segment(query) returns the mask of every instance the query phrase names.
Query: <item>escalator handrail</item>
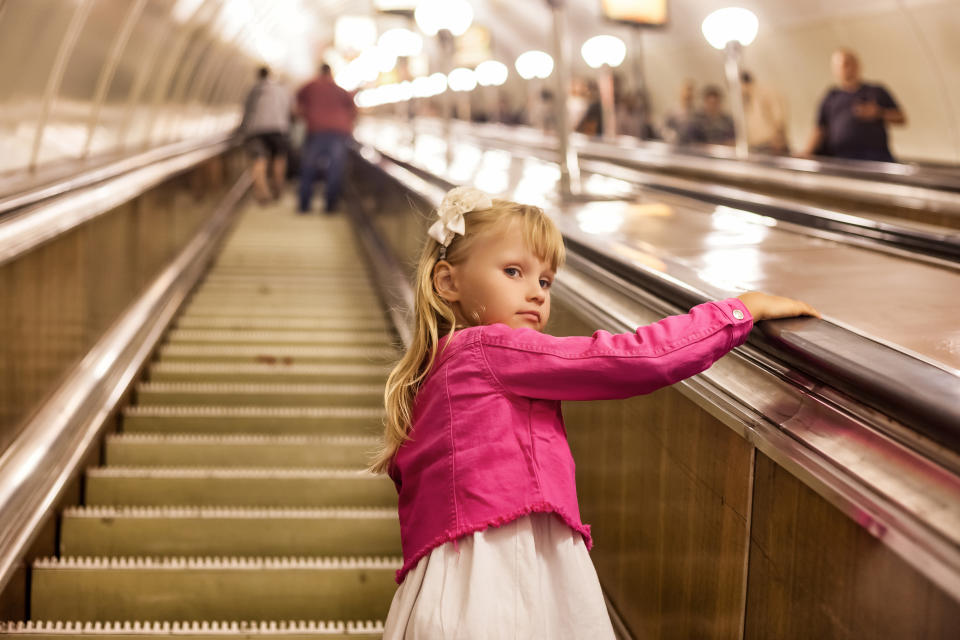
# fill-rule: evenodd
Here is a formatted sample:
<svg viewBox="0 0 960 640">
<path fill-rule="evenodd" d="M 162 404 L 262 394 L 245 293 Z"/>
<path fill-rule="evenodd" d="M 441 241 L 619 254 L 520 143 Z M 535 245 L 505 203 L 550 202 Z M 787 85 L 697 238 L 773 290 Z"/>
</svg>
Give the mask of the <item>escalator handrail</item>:
<svg viewBox="0 0 960 640">
<path fill-rule="evenodd" d="M 683 146 L 657 141 L 642 140 L 628 136 L 618 136 L 613 142 L 575 133 L 571 137 L 571 142 L 577 147 L 599 157 L 604 156 L 608 158 L 631 156 L 668 162 L 690 168 L 704 168 L 707 162 L 716 162 L 719 166 L 734 164 L 749 167 L 748 173 L 760 168 L 803 174 L 829 175 L 873 182 L 894 183 L 901 185 L 955 193 L 960 192 L 960 165 L 954 171 L 911 163 L 897 163 L 857 160 L 819 156 L 807 158 L 752 153 L 745 159 L 737 158 L 730 147 L 715 145 L 699 145 Z M 555 146 L 555 137 L 529 127 L 494 124 L 476 124 L 479 129 L 514 140 L 518 129 L 524 129 L 530 137 Z"/>
<path fill-rule="evenodd" d="M 696 180 L 646 173 L 640 170 L 601 160 L 586 160 L 581 163 L 581 170 L 621 179 L 650 189 L 692 198 L 719 205 L 740 209 L 811 229 L 821 230 L 861 238 L 871 246 L 885 245 L 915 253 L 920 257 L 934 257 L 960 263 L 960 232 L 945 228 L 934 231 L 931 227 L 915 228 L 887 221 L 879 221 L 856 215 L 827 209 L 804 203 L 761 194 L 730 186 L 702 183 Z"/>
<path fill-rule="evenodd" d="M 763 322 L 751 333 L 750 342 L 762 351 L 812 377 L 828 384 L 907 425 L 914 431 L 960 453 L 960 378 L 950 372 L 830 322 L 813 318 L 799 318 Z M 702 281 L 693 286 L 679 282 L 657 270 L 639 266 L 564 230 L 565 241 L 569 247 L 621 277 L 650 291 L 681 310 L 724 296 Z M 456 185 L 423 169 L 379 152 L 381 169 L 436 207 L 446 190 Z M 414 174 L 415 180 L 404 180 L 403 172 Z M 434 184 L 429 190 L 421 187 L 426 179 Z"/>
<path fill-rule="evenodd" d="M 810 179 L 830 180 L 830 192 L 841 197 L 881 200 L 893 199 L 899 207 L 917 208 L 917 202 L 926 202 L 935 207 L 948 203 L 960 207 L 960 166 L 955 177 L 952 172 L 900 164 L 837 159 L 818 157 L 814 159 L 773 156 L 751 156 L 746 159 L 738 159 L 703 148 L 678 147 L 664 143 L 644 141 L 622 136 L 612 143 L 577 133 L 571 135 L 570 144 L 581 156 L 603 160 L 714 173 L 739 178 L 759 179 L 781 187 L 802 190 Z M 478 124 L 455 121 L 453 131 L 469 128 L 474 135 L 515 143 L 532 143 L 542 148 L 557 150 L 556 137 L 523 125 Z M 443 128 L 438 120 L 419 117 L 413 126 L 419 130 L 441 133 Z"/>
<path fill-rule="evenodd" d="M 59 195 L 38 196 L 35 204 L 0 219 L 0 265 L 8 262 L 44 243 L 128 202 L 150 188 L 211 158 L 224 152 L 234 144 L 230 137 L 219 136 L 215 139 L 167 150 L 159 156 L 138 156 L 139 160 L 132 164 L 125 161 L 101 169 L 97 181 L 92 178 L 57 182 Z"/>
<path fill-rule="evenodd" d="M 233 133 L 212 136 L 199 141 L 191 140 L 181 141 L 143 151 L 48 183 L 32 187 L 16 193 L 0 194 L 0 218 L 16 210 L 36 205 L 45 200 L 108 180 L 151 164 L 200 149 L 228 142 L 232 139 Z"/>
<path fill-rule="evenodd" d="M 6 585 L 66 488 L 77 474 L 107 422 L 153 351 L 173 317 L 201 276 L 218 242 L 229 226 L 232 212 L 251 184 L 249 172 L 245 172 L 190 242 L 100 339 L 22 427 L 16 439 L 0 456 L 0 593 Z"/>
</svg>

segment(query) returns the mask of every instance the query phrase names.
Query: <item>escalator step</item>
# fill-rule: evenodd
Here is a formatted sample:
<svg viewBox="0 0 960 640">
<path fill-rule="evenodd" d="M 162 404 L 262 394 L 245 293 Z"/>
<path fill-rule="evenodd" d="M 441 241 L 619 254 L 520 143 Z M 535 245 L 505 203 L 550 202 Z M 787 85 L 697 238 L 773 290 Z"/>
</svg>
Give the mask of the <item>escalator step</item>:
<svg viewBox="0 0 960 640">
<path fill-rule="evenodd" d="M 396 489 L 389 479 L 360 470 L 338 469 L 217 468 L 93 467 L 86 471 L 85 505 L 147 505 L 152 506 L 175 505 L 270 506 L 332 507 L 352 506 L 397 507 Z"/>
<path fill-rule="evenodd" d="M 124 433 L 107 435 L 105 450 L 106 465 L 183 467 L 192 466 L 219 467 L 235 467 L 239 466 L 304 468 L 309 467 L 364 468 L 380 440 L 372 437 L 348 436 L 177 434 L 144 433 Z"/>
<path fill-rule="evenodd" d="M 379 307 L 347 308 L 333 308 L 329 306 L 315 303 L 299 305 L 295 307 L 287 307 L 278 310 L 269 306 L 260 306 L 252 307 L 234 303 L 227 302 L 217 305 L 202 304 L 187 304 L 179 318 L 202 317 L 240 316 L 254 318 L 275 318 L 279 319 L 300 318 L 323 318 L 327 319 L 348 318 L 380 318 L 384 315 Z"/>
<path fill-rule="evenodd" d="M 202 433 L 308 434 L 323 435 L 379 435 L 382 431 L 382 422 L 386 413 L 382 407 L 294 407 L 198 406 L 154 406 L 142 405 L 127 408 L 123 415 L 123 431 L 128 432 Z"/>
<path fill-rule="evenodd" d="M 314 277 L 286 278 L 254 277 L 225 279 L 212 274 L 203 280 L 202 286 L 204 290 L 212 290 L 245 292 L 254 291 L 282 291 L 293 292 L 308 291 L 347 290 L 360 288 L 369 291 L 374 290 L 374 282 L 367 277 L 358 278 L 340 274 L 328 277 L 318 276 Z"/>
<path fill-rule="evenodd" d="M 173 344 L 213 344 L 242 346 L 259 344 L 284 346 L 355 345 L 373 345 L 380 346 L 391 343 L 393 337 L 384 330 L 302 331 L 236 331 L 176 329 L 168 333 L 168 343 Z"/>
<path fill-rule="evenodd" d="M 351 347 L 329 346 L 311 347 L 279 346 L 165 345 L 159 351 L 160 362 L 171 361 L 243 362 L 251 363 L 322 364 L 346 363 L 353 364 L 394 363 L 399 357 L 399 352 L 390 347 Z"/>
<path fill-rule="evenodd" d="M 190 620 L 288 620 L 325 619 L 367 620 L 381 617 L 388 609 L 396 587 L 393 578 L 401 563 L 400 558 L 366 557 L 264 557 L 80 558 L 40 558 L 32 564 L 31 597 L 31 618 L 47 620 L 99 621 L 148 619 L 159 621 Z"/>
<path fill-rule="evenodd" d="M 273 621 L 267 622 L 243 621 L 223 622 L 219 621 L 163 622 L 146 621 L 100 622 L 87 622 L 32 620 L 30 621 L 0 622 L 0 634 L 21 637 L 27 640 L 78 640 L 102 637 L 112 640 L 148 640 L 174 637 L 178 640 L 235 640 L 239 638 L 274 638 L 281 637 L 285 640 L 373 640 L 381 638 L 383 631 L 383 622 L 364 621 L 360 622 Z"/>
<path fill-rule="evenodd" d="M 222 405 L 296 407 L 349 406 L 378 407 L 383 405 L 383 384 L 288 384 L 149 382 L 137 385 L 137 400 L 144 404 L 171 405 Z"/>
<path fill-rule="evenodd" d="M 210 284 L 205 282 L 194 294 L 194 299 L 200 296 L 219 297 L 233 297 L 241 299 L 287 299 L 295 301 L 307 299 L 375 299 L 377 294 L 373 287 L 365 284 L 334 283 L 324 284 L 315 283 L 295 286 L 264 282 Z"/>
<path fill-rule="evenodd" d="M 202 316 L 185 316 L 177 320 L 176 325 L 180 329 L 281 331 L 290 330 L 300 331 L 305 330 L 385 330 L 387 321 L 381 316 L 373 316 L 366 318 L 358 317 L 354 318 L 346 317 L 319 318 L 315 317 L 299 318 L 254 318 L 246 316 L 231 316 L 224 314 L 216 317 Z"/>
<path fill-rule="evenodd" d="M 379 299 L 374 292 L 361 290 L 332 292 L 266 293 L 246 293 L 206 291 L 202 288 L 193 295 L 191 300 L 196 303 L 228 303 L 271 305 L 294 307 L 306 303 L 313 302 L 338 307 L 379 309 Z"/>
<path fill-rule="evenodd" d="M 306 271 L 298 269 L 294 270 L 261 269 L 257 270 L 241 269 L 234 269 L 224 266 L 212 268 L 204 280 L 204 284 L 243 284 L 253 282 L 272 282 L 287 284 L 323 284 L 335 282 L 340 283 L 372 286 L 375 281 L 375 277 L 362 268 L 356 268 L 348 271 L 317 269 Z"/>
<path fill-rule="evenodd" d="M 397 555 L 401 539 L 396 509 L 350 508 L 328 509 L 284 508 L 95 506 L 70 508 L 65 511 L 61 527 L 60 556 L 320 556 L 346 554 L 361 556 Z"/>
<path fill-rule="evenodd" d="M 281 362 L 252 364 L 233 364 L 185 362 L 169 363 L 160 362 L 150 367 L 150 380 L 154 382 L 186 382 L 277 383 L 281 384 L 322 383 L 342 382 L 347 383 L 384 383 L 389 372 L 389 367 L 379 365 L 351 364 L 320 365 L 314 364 L 289 364 Z"/>
</svg>

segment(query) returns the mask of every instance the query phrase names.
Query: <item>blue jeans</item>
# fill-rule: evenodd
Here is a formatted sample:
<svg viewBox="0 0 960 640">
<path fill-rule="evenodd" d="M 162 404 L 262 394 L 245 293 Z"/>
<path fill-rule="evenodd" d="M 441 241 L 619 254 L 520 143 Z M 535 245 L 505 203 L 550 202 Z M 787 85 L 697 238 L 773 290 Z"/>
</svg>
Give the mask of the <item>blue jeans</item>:
<svg viewBox="0 0 960 640">
<path fill-rule="evenodd" d="M 316 132 L 309 133 L 304 143 L 301 160 L 299 194 L 299 211 L 306 212 L 310 210 L 314 183 L 321 165 L 325 168 L 325 199 L 327 212 L 334 209 L 340 197 L 349 141 L 349 135 L 336 132 Z"/>
</svg>

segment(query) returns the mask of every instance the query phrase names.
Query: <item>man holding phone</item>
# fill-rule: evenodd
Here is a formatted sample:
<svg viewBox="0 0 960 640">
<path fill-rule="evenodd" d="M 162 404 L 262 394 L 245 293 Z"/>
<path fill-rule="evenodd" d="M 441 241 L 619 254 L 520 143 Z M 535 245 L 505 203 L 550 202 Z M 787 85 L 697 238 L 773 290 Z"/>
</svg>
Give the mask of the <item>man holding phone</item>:
<svg viewBox="0 0 960 640">
<path fill-rule="evenodd" d="M 895 162 L 888 145 L 886 125 L 902 125 L 906 123 L 906 118 L 893 97 L 882 85 L 864 83 L 861 79 L 859 60 L 851 50 L 839 49 L 832 55 L 832 69 L 839 86 L 831 88 L 821 102 L 816 126 L 802 155 L 822 155 L 862 160 Z"/>
</svg>

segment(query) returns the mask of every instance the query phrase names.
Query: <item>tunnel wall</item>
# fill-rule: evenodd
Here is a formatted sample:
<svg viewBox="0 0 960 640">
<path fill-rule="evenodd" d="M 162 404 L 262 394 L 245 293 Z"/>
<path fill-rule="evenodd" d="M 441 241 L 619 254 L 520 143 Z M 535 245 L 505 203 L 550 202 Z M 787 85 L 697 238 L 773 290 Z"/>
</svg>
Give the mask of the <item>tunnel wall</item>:
<svg viewBox="0 0 960 640">
<path fill-rule="evenodd" d="M 187 172 L 176 175 L 139 196 L 7 262 L 0 262 L 0 385 L 0 454 L 16 439 L 31 414 L 168 263 L 188 244 L 201 224 L 209 218 L 226 190 L 243 168 L 239 157 L 230 154 L 212 159 Z"/>
<path fill-rule="evenodd" d="M 253 80 L 254 61 L 212 30 L 219 13 L 219 3 L 201 3 L 193 14 L 175 17 L 172 0 L 1 0 L 0 7 L 0 88 L 0 174 L 122 151 L 136 151 L 168 142 L 225 132 L 238 125 L 242 96 Z"/>
<path fill-rule="evenodd" d="M 568 52 L 574 77 L 595 78 L 598 72 L 586 66 L 579 49 L 586 39 L 603 32 L 619 36 L 628 44 L 627 60 L 616 70 L 629 88 L 636 87 L 636 71 L 641 68 L 652 104 L 654 125 L 660 127 L 668 113 L 675 107 L 682 82 L 690 77 L 701 90 L 707 83 L 724 87 L 723 54 L 707 44 L 700 30 L 703 19 L 713 10 L 733 5 L 751 9 L 759 19 L 758 37 L 744 52 L 745 67 L 751 70 L 758 84 L 781 93 L 788 107 L 788 135 L 792 150 L 801 151 L 815 122 L 818 103 L 832 84 L 829 59 L 834 47 L 846 46 L 860 53 L 865 81 L 883 83 L 901 104 L 909 120 L 907 127 L 890 127 L 892 151 L 901 159 L 960 163 L 960 84 L 954 80 L 960 76 L 960 3 L 950 0 L 844 0 L 836 2 L 809 0 L 743 0 L 735 3 L 712 0 L 669 0 L 667 26 L 632 29 L 601 18 L 600 0 L 572 0 L 567 3 L 569 42 Z M 495 56 L 508 64 L 520 53 L 535 46 L 551 52 L 549 11 L 543 2 L 509 4 L 493 0 L 476 0 L 477 21 L 490 26 Z M 513 108 L 525 102 L 526 84 L 512 71 L 507 84 Z M 482 92 L 474 92 L 474 110 L 484 110 Z"/>
<path fill-rule="evenodd" d="M 960 163 L 960 84 L 954 80 L 960 76 L 960 4 L 952 0 L 859 0 L 855 2 L 797 2 L 793 0 L 755 0 L 736 3 L 757 13 L 761 25 L 756 39 L 744 52 L 744 66 L 752 71 L 758 85 L 780 92 L 788 108 L 788 135 L 792 151 L 801 151 L 815 123 L 819 102 L 833 83 L 829 58 L 836 47 L 847 47 L 860 54 L 864 81 L 886 85 L 909 118 L 906 127 L 889 127 L 891 150 L 901 160 L 913 159 Z M 667 28 L 644 30 L 640 35 L 644 73 L 652 97 L 655 119 L 658 125 L 674 106 L 684 78 L 694 79 L 700 89 L 709 82 L 724 87 L 723 54 L 709 46 L 700 32 L 700 23 L 712 10 L 729 5 L 708 0 L 677 0 L 671 3 L 672 20 Z M 588 10 L 581 2 L 580 11 Z"/>
</svg>

